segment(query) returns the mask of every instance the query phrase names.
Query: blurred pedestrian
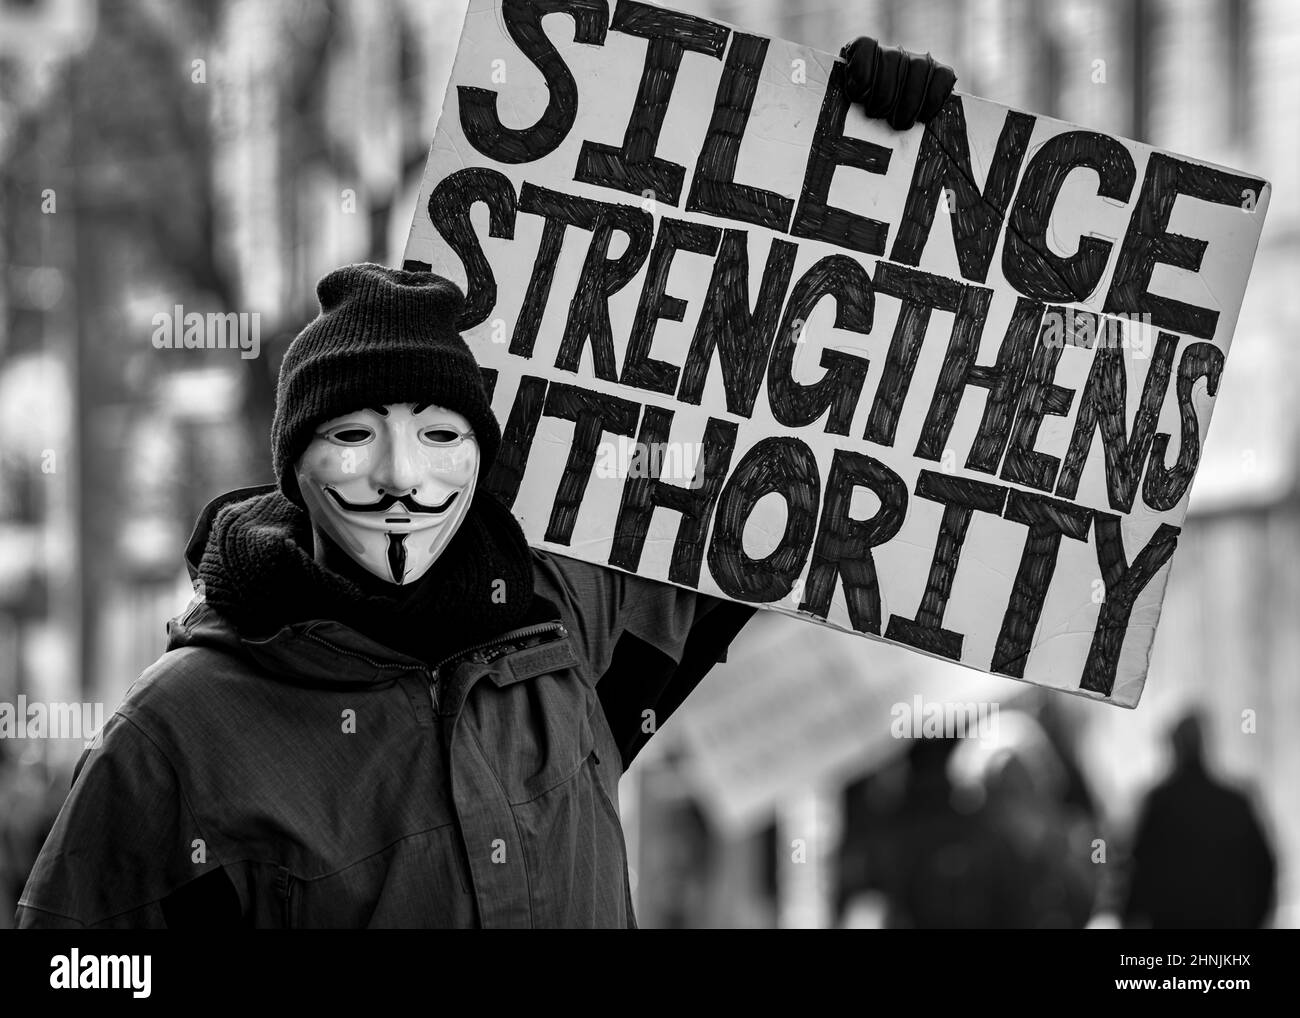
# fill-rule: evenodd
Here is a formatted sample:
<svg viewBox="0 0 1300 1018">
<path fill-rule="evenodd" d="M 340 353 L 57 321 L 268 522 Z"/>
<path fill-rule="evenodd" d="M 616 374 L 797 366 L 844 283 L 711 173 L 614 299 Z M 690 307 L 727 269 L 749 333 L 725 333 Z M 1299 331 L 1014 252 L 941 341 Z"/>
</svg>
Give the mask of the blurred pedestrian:
<svg viewBox="0 0 1300 1018">
<path fill-rule="evenodd" d="M 28 874 L 57 816 L 67 786 L 68 774 L 66 768 L 51 767 L 43 760 L 31 754 L 19 755 L 6 751 L 6 740 L 0 740 L 0 927 L 8 928 Z"/>
<path fill-rule="evenodd" d="M 1213 777 L 1206 762 L 1203 717 L 1194 710 L 1178 721 L 1168 736 L 1174 759 L 1171 774 L 1148 794 L 1137 825 L 1132 856 L 1132 872 L 1124 919 L 1129 926 L 1212 929 L 1258 928 L 1264 925 L 1273 906 L 1277 860 L 1248 796 Z"/>
<path fill-rule="evenodd" d="M 1013 928 L 1021 924 L 1019 901 L 1021 869 L 1011 837 L 980 810 L 966 808 L 949 778 L 949 763 L 959 739 L 917 739 L 908 752 L 908 772 L 902 798 L 894 809 L 878 814 L 875 828 L 862 832 L 860 868 L 866 872 L 845 912 L 861 911 L 870 901 L 863 893 L 876 889 L 882 897 L 882 925 L 892 928 L 952 929 Z"/>
</svg>

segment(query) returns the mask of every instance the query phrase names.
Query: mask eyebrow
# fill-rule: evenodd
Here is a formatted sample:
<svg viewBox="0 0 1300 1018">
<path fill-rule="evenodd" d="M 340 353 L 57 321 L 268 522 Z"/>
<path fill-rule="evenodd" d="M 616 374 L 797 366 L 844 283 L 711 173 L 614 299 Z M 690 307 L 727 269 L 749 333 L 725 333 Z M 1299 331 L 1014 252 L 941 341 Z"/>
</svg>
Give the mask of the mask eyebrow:
<svg viewBox="0 0 1300 1018">
<path fill-rule="evenodd" d="M 433 404 L 427 403 L 419 403 L 414 406 L 412 410 L 412 416 L 417 415 Z"/>
<path fill-rule="evenodd" d="M 389 415 L 387 408 L 381 406 L 377 407 L 366 408 L 372 412 L 380 416 L 385 417 Z"/>
</svg>

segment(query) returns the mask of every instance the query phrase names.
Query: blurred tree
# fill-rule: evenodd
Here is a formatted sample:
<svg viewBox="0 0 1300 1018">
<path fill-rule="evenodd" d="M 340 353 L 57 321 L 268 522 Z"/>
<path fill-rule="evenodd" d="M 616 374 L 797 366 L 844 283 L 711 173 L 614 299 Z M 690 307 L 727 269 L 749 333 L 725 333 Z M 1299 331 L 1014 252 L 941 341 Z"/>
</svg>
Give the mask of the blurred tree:
<svg viewBox="0 0 1300 1018">
<path fill-rule="evenodd" d="M 278 354 L 315 309 L 313 281 L 338 258 L 387 261 L 390 225 L 424 160 L 429 138 L 425 118 L 430 36 L 399 1 L 380 10 L 354 2 L 308 3 L 292 0 L 251 8 L 242 0 L 107 0 L 98 6 L 89 43 L 57 64 L 44 87 L 24 64 L 0 57 L 0 258 L 3 262 L 0 341 L 15 355 L 67 343 L 74 402 L 75 517 L 80 645 L 75 668 L 85 686 L 95 686 L 96 630 L 104 598 L 132 572 L 120 548 L 125 522 L 149 513 L 169 522 L 170 570 L 179 569 L 180 544 L 201 504 L 221 489 L 270 478 L 268 441 Z M 274 194 L 259 206 L 277 219 L 277 245 L 252 263 L 236 242 L 240 181 L 221 177 L 232 125 L 221 119 L 231 100 L 229 66 L 257 42 L 273 52 L 258 84 L 272 96 L 270 150 L 239 153 L 274 160 Z M 152 316 L 179 304 L 192 311 L 260 311 L 263 356 L 245 360 L 221 351 L 157 351 L 151 346 Z M 226 429 L 184 418 L 192 409 L 167 398 L 169 376 L 209 366 L 240 377 L 234 418 Z M 381 116 L 391 121 L 398 144 L 389 172 L 364 177 L 365 126 Z M 359 226 L 341 239 L 320 200 L 344 187 L 357 188 Z M 145 430 L 169 432 L 173 455 L 160 457 L 153 484 L 142 485 L 137 453 Z M 270 304 L 251 306 L 249 282 L 267 258 L 288 266 Z M 349 118 L 340 119 L 330 99 L 375 89 L 360 75 L 379 76 L 380 109 L 358 101 Z M 253 40 L 234 16 L 255 9 L 271 36 Z M 386 63 L 359 59 L 379 36 L 396 58 Z M 42 212 L 42 195 L 57 195 L 57 214 Z"/>
</svg>

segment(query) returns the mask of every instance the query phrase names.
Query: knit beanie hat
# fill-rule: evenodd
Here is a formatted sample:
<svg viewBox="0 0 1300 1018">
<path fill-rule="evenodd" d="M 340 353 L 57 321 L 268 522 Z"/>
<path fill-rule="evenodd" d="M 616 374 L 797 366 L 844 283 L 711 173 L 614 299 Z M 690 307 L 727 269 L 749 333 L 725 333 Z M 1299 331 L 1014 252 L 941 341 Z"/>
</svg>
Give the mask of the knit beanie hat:
<svg viewBox="0 0 1300 1018">
<path fill-rule="evenodd" d="M 271 438 L 273 466 L 283 495 L 303 506 L 294 468 L 321 422 L 361 408 L 398 403 L 430 403 L 459 413 L 471 423 L 480 452 L 479 477 L 481 481 L 495 458 L 500 442 L 499 425 L 491 409 L 477 362 L 456 329 L 465 298 L 455 283 L 430 272 L 397 270 L 371 263 L 344 266 L 322 277 L 316 288 L 321 312 L 292 341 L 281 362 Z"/>
</svg>

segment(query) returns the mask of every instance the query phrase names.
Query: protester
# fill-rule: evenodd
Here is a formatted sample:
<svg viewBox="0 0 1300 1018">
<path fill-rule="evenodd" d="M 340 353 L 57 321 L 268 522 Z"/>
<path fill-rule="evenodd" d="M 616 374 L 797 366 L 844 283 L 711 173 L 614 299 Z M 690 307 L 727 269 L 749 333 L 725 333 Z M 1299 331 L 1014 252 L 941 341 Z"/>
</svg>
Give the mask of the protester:
<svg viewBox="0 0 1300 1018">
<path fill-rule="evenodd" d="M 464 296 L 441 276 L 364 264 L 336 269 L 319 282 L 320 313 L 293 342 L 282 361 L 271 440 L 277 485 L 230 492 L 207 506 L 185 556 L 200 595 L 169 627 L 169 650 L 138 680 L 105 728 L 102 745 L 83 754 L 68 799 L 28 881 L 17 915 L 25 927 L 404 926 L 630 926 L 634 921 L 617 799 L 618 779 L 640 748 L 724 652 L 753 609 L 530 548 L 517 521 L 483 484 L 502 440 L 475 362 L 455 328 Z M 853 99 L 900 130 L 937 113 L 956 80 L 949 68 L 863 38 L 845 48 Z"/>
</svg>

